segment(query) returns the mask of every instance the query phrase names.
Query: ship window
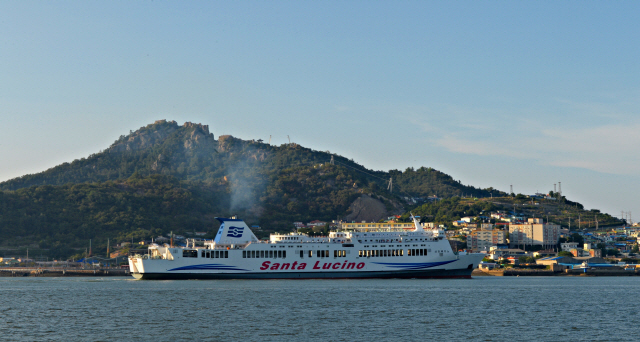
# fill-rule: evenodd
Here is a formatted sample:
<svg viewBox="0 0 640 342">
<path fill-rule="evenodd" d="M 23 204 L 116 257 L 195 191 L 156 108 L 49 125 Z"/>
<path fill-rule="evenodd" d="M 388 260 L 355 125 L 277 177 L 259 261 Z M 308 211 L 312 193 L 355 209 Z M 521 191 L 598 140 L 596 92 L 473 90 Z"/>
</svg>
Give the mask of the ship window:
<svg viewBox="0 0 640 342">
<path fill-rule="evenodd" d="M 241 257 L 246 258 L 247 257 L 246 254 L 247 254 L 246 251 L 243 251 L 243 256 Z"/>
<path fill-rule="evenodd" d="M 277 253 L 277 257 L 282 257 L 282 251 L 278 251 Z"/>
<path fill-rule="evenodd" d="M 428 250 L 426 249 L 424 249 L 424 254 L 425 256 L 428 255 Z"/>
<path fill-rule="evenodd" d="M 204 258 L 205 256 L 205 252 L 203 249 L 201 252 L 201 257 Z"/>
<path fill-rule="evenodd" d="M 303 258 L 304 256 L 304 251 L 301 250 L 300 253 L 300 258 Z"/>
<path fill-rule="evenodd" d="M 211 254 L 208 250 L 206 253 L 206 258 L 211 258 Z"/>
<path fill-rule="evenodd" d="M 283 256 L 281 257 L 286 258 L 286 250 L 282 252 Z"/>
<path fill-rule="evenodd" d="M 262 258 L 266 257 L 265 256 L 265 251 L 264 250 L 260 252 L 261 259 Z"/>
<path fill-rule="evenodd" d="M 228 255 L 228 251 L 224 251 L 224 258 L 228 258 L 229 256 Z"/>
<path fill-rule="evenodd" d="M 338 251 L 336 250 L 334 250 L 334 258 L 337 257 L 338 257 Z"/>
<path fill-rule="evenodd" d="M 183 250 L 183 257 L 188 257 L 197 258 L 198 256 L 197 250 Z"/>
</svg>

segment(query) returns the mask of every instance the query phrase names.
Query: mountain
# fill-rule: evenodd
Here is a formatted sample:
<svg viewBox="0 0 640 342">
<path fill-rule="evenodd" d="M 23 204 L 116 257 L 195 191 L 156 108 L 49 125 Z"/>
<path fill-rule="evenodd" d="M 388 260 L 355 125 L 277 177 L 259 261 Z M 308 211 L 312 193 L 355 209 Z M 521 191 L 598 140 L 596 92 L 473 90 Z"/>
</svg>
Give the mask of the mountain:
<svg viewBox="0 0 640 342">
<path fill-rule="evenodd" d="M 180 126 L 174 121 L 160 120 L 119 138 L 105 150 L 81 159 L 59 165 L 40 173 L 27 175 L 0 183 L 0 246 L 35 244 L 42 248 L 53 246 L 64 253 L 68 248 L 84 246 L 89 238 L 98 244 L 106 244 L 107 239 L 124 240 L 149 237 L 174 232 L 210 231 L 216 228 L 215 216 L 239 215 L 249 223 L 262 226 L 265 234 L 273 230 L 288 231 L 293 228 L 292 222 L 301 221 L 342 219 L 376 221 L 391 214 L 401 214 L 433 195 L 446 198 L 465 194 L 478 197 L 505 194 L 491 189 L 484 190 L 464 185 L 445 174 L 430 168 L 383 171 L 369 170 L 350 159 L 327 152 L 317 151 L 293 143 L 274 146 L 258 140 L 243 140 L 228 135 L 215 138 L 207 126 L 188 122 Z M 386 190 L 389 178 L 393 178 L 393 191 Z"/>
</svg>

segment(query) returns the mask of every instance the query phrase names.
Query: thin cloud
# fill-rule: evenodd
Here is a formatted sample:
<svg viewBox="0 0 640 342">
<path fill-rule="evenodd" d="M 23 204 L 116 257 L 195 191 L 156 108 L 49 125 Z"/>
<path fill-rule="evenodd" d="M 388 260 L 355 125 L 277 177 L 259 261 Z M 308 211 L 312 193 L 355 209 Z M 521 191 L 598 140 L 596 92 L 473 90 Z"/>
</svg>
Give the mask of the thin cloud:
<svg viewBox="0 0 640 342">
<path fill-rule="evenodd" d="M 463 133 L 449 134 L 436 140 L 438 145 L 452 152 L 469 154 L 481 156 L 500 156 L 521 159 L 533 159 L 547 165 L 582 168 L 604 173 L 621 174 L 637 174 L 640 170 L 640 143 L 638 136 L 640 129 L 640 124 L 626 125 L 608 125 L 596 127 L 577 129 L 551 129 L 536 131 L 529 131 L 527 136 L 519 136 L 517 132 L 506 131 L 498 142 L 493 137 L 489 140 L 478 137 L 472 139 L 465 137 Z"/>
</svg>

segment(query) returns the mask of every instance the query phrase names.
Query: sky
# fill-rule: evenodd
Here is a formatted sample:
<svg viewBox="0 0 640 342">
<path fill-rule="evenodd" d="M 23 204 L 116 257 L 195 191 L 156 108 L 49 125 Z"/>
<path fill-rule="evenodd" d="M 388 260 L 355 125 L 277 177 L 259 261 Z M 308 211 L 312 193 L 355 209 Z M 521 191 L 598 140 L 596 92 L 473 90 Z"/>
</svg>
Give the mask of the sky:
<svg viewBox="0 0 640 342">
<path fill-rule="evenodd" d="M 0 3 L 0 181 L 36 172 L 104 150 L 120 136 L 160 119 L 208 124 L 214 136 L 229 134 L 244 139 L 262 139 L 279 145 L 290 140 L 306 147 L 339 154 L 375 170 L 433 167 L 468 185 L 526 194 L 549 191 L 560 181 L 566 198 L 617 216 L 640 220 L 640 43 L 640 2 L 587 1 L 489 1 L 185 1 L 55 1 L 4 1 Z"/>
</svg>

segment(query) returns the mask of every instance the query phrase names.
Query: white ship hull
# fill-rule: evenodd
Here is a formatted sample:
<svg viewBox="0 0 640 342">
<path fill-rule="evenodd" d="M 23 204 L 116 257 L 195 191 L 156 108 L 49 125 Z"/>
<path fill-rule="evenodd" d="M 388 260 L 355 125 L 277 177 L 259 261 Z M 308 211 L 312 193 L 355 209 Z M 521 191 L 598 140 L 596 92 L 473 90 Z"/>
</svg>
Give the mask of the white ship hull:
<svg viewBox="0 0 640 342">
<path fill-rule="evenodd" d="M 483 258 L 483 254 L 454 253 L 444 235 L 427 231 L 368 233 L 332 233 L 334 237 L 321 240 L 295 234 L 277 236 L 269 242 L 260 242 L 251 235 L 239 244 L 223 239 L 225 235 L 234 239 L 242 238 L 243 234 L 249 232 L 244 222 L 238 220 L 220 219 L 223 224 L 216 240 L 201 247 L 150 247 L 148 255 L 129 257 L 130 270 L 136 279 L 299 279 L 322 278 L 470 278 L 472 272 Z"/>
</svg>

